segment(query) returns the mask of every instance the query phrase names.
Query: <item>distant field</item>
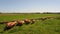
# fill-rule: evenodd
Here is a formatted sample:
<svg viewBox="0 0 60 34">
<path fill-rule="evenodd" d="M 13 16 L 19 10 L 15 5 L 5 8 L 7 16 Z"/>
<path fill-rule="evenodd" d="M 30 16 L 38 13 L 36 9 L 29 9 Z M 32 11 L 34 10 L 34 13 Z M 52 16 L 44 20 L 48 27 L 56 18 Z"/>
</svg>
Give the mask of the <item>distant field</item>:
<svg viewBox="0 0 60 34">
<path fill-rule="evenodd" d="M 16 26 L 9 30 L 2 33 L 0 34 L 60 34 L 60 19 L 48 19 L 44 21 L 38 20 L 37 19 L 35 23 L 31 25 L 32 24 L 26 25 L 24 23 L 24 25 L 20 27 L 21 26 Z M 29 19 L 34 18 L 32 19 L 43 17 L 51 16 L 55 17 L 60 16 L 60 14 L 0 14 L 0 22 L 7 21 L 11 21 L 15 19 L 18 20 L 22 20 L 28 18 Z M 0 32 L 3 31 L 3 30 L 5 26 L 5 24 L 0 24 Z"/>
<path fill-rule="evenodd" d="M 33 18 L 37 18 L 49 16 L 60 16 L 60 14 L 0 14 L 0 22 L 3 21 L 10 21 L 16 19 L 21 19 L 30 18 L 28 19 Z"/>
</svg>

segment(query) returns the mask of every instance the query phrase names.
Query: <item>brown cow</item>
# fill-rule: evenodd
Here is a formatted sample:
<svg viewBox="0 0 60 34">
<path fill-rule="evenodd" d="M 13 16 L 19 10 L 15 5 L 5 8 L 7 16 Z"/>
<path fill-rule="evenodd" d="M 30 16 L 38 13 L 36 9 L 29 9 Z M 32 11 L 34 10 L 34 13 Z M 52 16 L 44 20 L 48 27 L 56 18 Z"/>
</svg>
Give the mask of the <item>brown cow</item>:
<svg viewBox="0 0 60 34">
<path fill-rule="evenodd" d="M 46 17 L 47 19 L 54 18 L 52 16 L 48 16 Z"/>
<path fill-rule="evenodd" d="M 17 22 L 16 21 L 13 21 L 6 23 L 6 26 L 4 30 L 4 31 L 7 30 L 8 30 L 15 26 Z"/>
<path fill-rule="evenodd" d="M 25 24 L 28 24 L 32 21 L 30 19 L 26 19 L 24 20 Z"/>
<path fill-rule="evenodd" d="M 32 19 L 31 21 L 32 23 L 30 24 L 34 24 L 35 23 L 35 19 Z"/>
<path fill-rule="evenodd" d="M 40 19 L 43 21 L 47 19 L 46 17 L 45 17 Z"/>
<path fill-rule="evenodd" d="M 18 20 L 17 22 L 17 26 L 18 25 L 22 26 L 24 23 L 24 21 L 22 20 Z"/>
</svg>

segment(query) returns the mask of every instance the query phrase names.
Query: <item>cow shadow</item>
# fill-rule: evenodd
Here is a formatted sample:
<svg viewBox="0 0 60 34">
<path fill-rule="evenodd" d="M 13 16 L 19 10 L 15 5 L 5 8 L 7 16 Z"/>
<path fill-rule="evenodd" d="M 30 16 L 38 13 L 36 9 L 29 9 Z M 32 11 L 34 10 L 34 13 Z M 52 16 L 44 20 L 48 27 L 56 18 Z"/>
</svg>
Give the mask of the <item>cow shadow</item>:
<svg viewBox="0 0 60 34">
<path fill-rule="evenodd" d="M 25 25 L 29 25 L 31 23 L 29 22 L 25 22 Z"/>
<path fill-rule="evenodd" d="M 8 22 L 0 22 L 0 24 L 4 24 Z"/>
<path fill-rule="evenodd" d="M 3 31 L 7 31 L 11 29 L 12 28 L 14 27 L 9 27 L 5 26 Z"/>
<path fill-rule="evenodd" d="M 16 24 L 16 26 L 23 26 L 23 24 Z"/>
<path fill-rule="evenodd" d="M 0 32 L 1 34 L 5 32 L 6 31 L 10 30 L 10 29 L 14 27 L 8 27 L 6 26 L 2 29 L 4 30 Z"/>
</svg>

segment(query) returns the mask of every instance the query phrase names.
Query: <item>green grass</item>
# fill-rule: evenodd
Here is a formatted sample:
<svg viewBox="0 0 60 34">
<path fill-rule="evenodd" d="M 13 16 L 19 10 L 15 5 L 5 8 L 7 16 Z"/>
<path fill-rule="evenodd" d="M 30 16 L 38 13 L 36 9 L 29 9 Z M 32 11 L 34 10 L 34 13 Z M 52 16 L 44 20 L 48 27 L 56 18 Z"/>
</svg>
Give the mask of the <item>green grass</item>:
<svg viewBox="0 0 60 34">
<path fill-rule="evenodd" d="M 31 25 L 32 24 L 26 25 L 25 24 L 22 26 L 16 26 L 9 30 L 2 33 L 0 34 L 60 34 L 60 19 L 48 19 L 44 21 L 38 20 L 37 19 L 35 23 Z M 37 18 L 49 16 L 55 16 L 53 17 L 58 16 L 60 16 L 60 14 L 1 14 L 0 17 L 0 22 L 3 21 L 10 21 L 14 19 L 18 19 L 16 20 L 21 19 L 23 19 L 30 18 L 28 19 L 33 18 Z M 5 26 L 5 24 L 0 24 L 0 32 L 3 31 L 3 30 Z"/>
</svg>

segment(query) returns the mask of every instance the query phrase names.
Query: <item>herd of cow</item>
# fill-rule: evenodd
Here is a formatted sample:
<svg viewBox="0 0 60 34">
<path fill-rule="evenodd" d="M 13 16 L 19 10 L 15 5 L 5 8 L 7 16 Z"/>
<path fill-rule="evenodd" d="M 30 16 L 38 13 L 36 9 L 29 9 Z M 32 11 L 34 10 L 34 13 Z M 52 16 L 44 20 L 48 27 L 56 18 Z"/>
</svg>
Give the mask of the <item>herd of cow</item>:
<svg viewBox="0 0 60 34">
<path fill-rule="evenodd" d="M 35 19 L 27 19 L 23 20 L 14 20 L 6 23 L 6 28 L 5 26 L 4 31 L 10 29 L 16 25 L 17 26 L 22 26 L 24 24 L 31 24 L 29 23 L 34 24 L 35 23 Z"/>
<path fill-rule="evenodd" d="M 47 19 L 53 18 L 55 18 L 50 16 L 48 17 L 38 18 L 34 19 L 30 19 L 18 20 L 14 20 L 6 23 L 6 28 L 5 26 L 4 31 L 8 30 L 15 26 L 15 25 L 20 26 L 22 26 L 24 24 L 34 24 L 36 20 L 42 20 L 43 21 Z"/>
</svg>

